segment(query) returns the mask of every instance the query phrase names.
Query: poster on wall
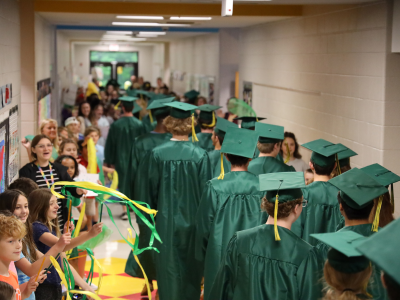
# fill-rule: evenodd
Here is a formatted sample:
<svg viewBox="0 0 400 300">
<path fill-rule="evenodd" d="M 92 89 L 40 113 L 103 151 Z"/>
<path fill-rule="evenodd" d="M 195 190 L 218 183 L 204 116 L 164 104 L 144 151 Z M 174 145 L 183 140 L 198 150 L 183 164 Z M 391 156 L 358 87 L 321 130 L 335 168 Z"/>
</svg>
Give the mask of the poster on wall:
<svg viewBox="0 0 400 300">
<path fill-rule="evenodd" d="M 19 143 L 18 124 L 18 106 L 14 106 L 9 112 L 9 140 L 8 167 L 8 185 L 12 183 L 16 179 L 18 178 L 19 162 L 19 149 L 20 141 Z"/>
<path fill-rule="evenodd" d="M 8 112 L 4 112 L 0 117 L 1 122 L 0 123 L 0 193 L 4 192 L 6 189 L 8 181 L 7 175 L 8 167 L 7 169 L 8 163 L 8 153 L 9 155 L 8 146 L 8 124 L 9 126 Z"/>
<path fill-rule="evenodd" d="M 246 103 L 252 107 L 252 99 L 253 101 L 252 94 L 252 83 L 250 82 L 244 82 L 243 85 L 243 99 Z"/>
<path fill-rule="evenodd" d="M 51 83 L 50 78 L 37 82 L 37 89 L 38 111 L 38 123 L 40 126 L 40 122 L 44 119 L 47 119 L 51 117 Z"/>
</svg>

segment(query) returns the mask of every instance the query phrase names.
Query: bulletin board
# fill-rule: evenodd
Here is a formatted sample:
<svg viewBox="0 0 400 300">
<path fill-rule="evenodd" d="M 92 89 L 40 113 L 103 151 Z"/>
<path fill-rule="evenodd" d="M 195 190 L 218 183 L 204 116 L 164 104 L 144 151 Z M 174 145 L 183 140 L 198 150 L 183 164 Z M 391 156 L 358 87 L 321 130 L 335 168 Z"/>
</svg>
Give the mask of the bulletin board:
<svg viewBox="0 0 400 300">
<path fill-rule="evenodd" d="M 8 184 L 8 169 L 9 147 L 9 112 L 7 111 L 0 115 L 0 193 L 5 191 Z"/>
<path fill-rule="evenodd" d="M 47 119 L 51 118 L 51 82 L 50 78 L 37 82 L 37 89 L 38 111 L 38 124 L 40 127 L 40 124 L 43 119 Z"/>
<path fill-rule="evenodd" d="M 8 124 L 9 132 L 9 139 L 8 137 L 9 142 L 8 165 L 8 175 L 7 173 L 8 181 L 8 185 L 12 183 L 16 179 L 18 178 L 19 164 L 19 159 L 20 143 L 18 129 L 18 106 L 14 106 L 9 112 L 9 119 L 8 117 L 9 125 Z"/>
</svg>

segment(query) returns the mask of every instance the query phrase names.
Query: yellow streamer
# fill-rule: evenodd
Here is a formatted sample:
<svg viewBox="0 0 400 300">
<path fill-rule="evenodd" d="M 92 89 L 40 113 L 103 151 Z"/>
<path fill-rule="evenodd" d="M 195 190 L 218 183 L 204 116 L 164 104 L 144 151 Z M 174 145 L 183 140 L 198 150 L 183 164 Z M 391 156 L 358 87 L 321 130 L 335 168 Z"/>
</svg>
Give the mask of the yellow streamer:
<svg viewBox="0 0 400 300">
<path fill-rule="evenodd" d="M 82 207 L 78 221 L 73 235 L 72 238 L 74 238 L 78 236 L 80 232 L 83 221 L 85 214 L 86 203 L 84 202 L 82 206 Z M 68 256 L 72 253 L 72 249 L 68 251 L 66 253 L 67 257 Z"/>
<path fill-rule="evenodd" d="M 87 141 L 88 159 L 88 163 L 87 172 L 90 174 L 97 174 L 97 161 L 96 150 L 94 142 L 92 138 L 89 138 Z"/>
<path fill-rule="evenodd" d="M 191 116 L 192 120 L 192 142 L 196 142 L 194 141 L 198 142 L 199 141 L 197 137 L 195 132 L 194 117 L 194 113 L 192 113 L 192 118 Z"/>
<path fill-rule="evenodd" d="M 137 256 L 135 254 L 134 256 L 135 260 L 141 269 L 144 276 L 145 282 L 147 288 L 147 292 L 150 300 L 152 299 L 151 291 L 150 290 L 149 281 L 147 276 Z M 128 241 L 130 241 L 133 246 L 135 240 L 132 235 L 132 231 L 129 227 L 128 230 Z"/>
<path fill-rule="evenodd" d="M 99 275 L 98 280 L 99 278 L 98 283 L 97 285 L 98 287 L 96 291 L 96 294 L 99 294 L 100 289 L 102 285 L 103 279 L 103 268 L 97 259 L 93 256 L 89 254 L 87 255 L 90 255 L 96 265 L 97 265 L 98 269 L 98 273 Z"/>
<path fill-rule="evenodd" d="M 224 178 L 224 172 L 223 159 L 223 155 L 225 154 L 221 153 L 221 172 L 218 178 L 218 180 L 223 180 Z"/>
<path fill-rule="evenodd" d="M 371 229 L 373 232 L 377 232 L 379 227 L 379 223 L 381 208 L 383 200 L 383 195 L 379 197 L 378 204 L 376 210 L 374 221 Z"/>
<path fill-rule="evenodd" d="M 118 110 L 121 103 L 121 101 L 120 101 L 114 106 L 114 110 Z"/>
<path fill-rule="evenodd" d="M 213 120 L 212 118 L 212 123 L 210 124 L 202 124 L 202 126 L 209 127 L 214 127 L 216 123 L 215 113 L 213 110 L 212 114 Z"/>
<path fill-rule="evenodd" d="M 286 164 L 290 159 L 290 152 L 289 147 L 287 142 L 286 145 L 287 157 L 284 162 Z"/>
<path fill-rule="evenodd" d="M 275 239 L 276 241 L 280 241 L 281 240 L 279 234 L 277 226 L 277 217 L 279 201 L 278 200 L 279 195 L 277 193 L 276 197 L 274 211 L 274 227 Z"/>
<path fill-rule="evenodd" d="M 65 197 L 54 190 L 54 187 L 58 185 L 66 185 L 73 186 L 79 188 L 85 189 L 96 190 L 104 192 L 112 193 L 121 198 L 125 200 L 129 201 L 138 208 L 147 213 L 148 214 L 152 214 L 155 216 L 157 213 L 157 211 L 153 209 L 149 209 L 141 205 L 130 199 L 125 195 L 118 191 L 100 185 L 96 183 L 88 182 L 74 182 L 64 181 L 60 181 L 54 183 L 51 188 L 51 191 L 53 195 L 60 199 L 64 199 Z"/>
<path fill-rule="evenodd" d="M 116 190 L 118 188 L 119 180 L 118 174 L 116 170 L 113 170 L 115 171 L 111 174 L 113 175 L 109 174 L 108 175 L 110 180 L 112 180 L 112 182 L 110 188 L 114 190 Z M 105 200 L 109 199 L 112 196 L 108 195 L 104 195 L 103 198 Z"/>
<path fill-rule="evenodd" d="M 151 110 L 147 111 L 149 112 L 149 116 L 151 124 L 154 122 L 152 115 Z"/>
</svg>

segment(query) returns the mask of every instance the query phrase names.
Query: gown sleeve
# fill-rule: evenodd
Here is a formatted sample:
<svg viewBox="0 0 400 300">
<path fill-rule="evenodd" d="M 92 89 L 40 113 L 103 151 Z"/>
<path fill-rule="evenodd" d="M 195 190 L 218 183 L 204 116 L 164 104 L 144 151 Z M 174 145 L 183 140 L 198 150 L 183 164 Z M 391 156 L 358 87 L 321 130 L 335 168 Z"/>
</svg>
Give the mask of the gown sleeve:
<svg viewBox="0 0 400 300">
<path fill-rule="evenodd" d="M 138 168 L 138 163 L 136 159 L 136 155 L 135 151 L 136 147 L 133 145 L 130 152 L 129 158 L 127 163 L 128 163 L 129 172 L 125 175 L 125 185 L 130 188 L 126 190 L 130 192 L 128 192 L 127 195 L 130 199 L 134 199 L 134 184 L 135 178 Z"/>
<path fill-rule="evenodd" d="M 303 260 L 299 267 L 296 278 L 297 280 L 297 285 L 299 289 L 299 299 L 321 299 L 323 287 L 321 279 L 323 275 L 321 268 L 321 261 L 315 248 L 312 248 L 309 252 L 309 254 L 307 258 Z"/>
<path fill-rule="evenodd" d="M 200 191 L 204 190 L 207 183 L 211 178 L 212 180 L 212 174 L 210 160 L 207 152 L 206 152 L 203 157 L 200 161 L 199 168 Z"/>
<path fill-rule="evenodd" d="M 231 239 L 229 243 L 225 254 L 220 266 L 213 284 L 211 288 L 210 295 L 209 299 L 228 300 L 233 299 L 233 296 L 235 287 L 235 283 L 237 279 L 237 235 L 235 234 Z M 311 298 L 303 298 L 306 299 L 313 299 Z"/>
<path fill-rule="evenodd" d="M 210 232 L 214 219 L 217 207 L 217 196 L 214 190 L 211 182 L 209 181 L 206 186 L 202 195 L 201 201 L 197 211 L 196 218 L 196 259 L 202 262 L 204 261 L 208 243 Z"/>
<path fill-rule="evenodd" d="M 116 144 L 114 140 L 115 135 L 114 130 L 115 125 L 113 123 L 113 127 L 112 125 L 109 130 L 108 137 L 107 136 L 104 152 L 104 162 L 108 164 L 114 165 L 116 164 L 115 155 L 115 151 L 114 146 L 115 148 Z"/>
</svg>

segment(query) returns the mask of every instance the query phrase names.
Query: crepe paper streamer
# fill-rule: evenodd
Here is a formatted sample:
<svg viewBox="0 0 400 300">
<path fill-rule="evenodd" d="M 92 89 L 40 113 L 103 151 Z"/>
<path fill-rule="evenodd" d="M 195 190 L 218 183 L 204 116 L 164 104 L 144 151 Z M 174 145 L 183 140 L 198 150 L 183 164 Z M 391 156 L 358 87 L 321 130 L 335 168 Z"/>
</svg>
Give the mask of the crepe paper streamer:
<svg viewBox="0 0 400 300">
<path fill-rule="evenodd" d="M 111 174 L 109 172 L 108 176 L 109 178 L 112 182 L 110 188 L 111 189 L 116 190 L 118 188 L 119 180 L 118 174 L 117 171 L 113 170 L 115 171 Z M 105 200 L 107 200 L 112 196 L 108 195 L 104 195 L 103 198 Z"/>
<path fill-rule="evenodd" d="M 68 227 L 66 229 L 68 234 L 70 225 L 71 211 L 72 205 L 72 201 L 70 198 L 69 203 L 69 209 L 68 213 L 67 226 Z"/>
<path fill-rule="evenodd" d="M 98 288 L 96 292 L 96 294 L 99 294 L 100 289 L 102 285 L 103 275 L 103 268 L 100 263 L 95 257 L 93 251 L 90 249 L 86 249 L 86 250 L 92 261 L 92 266 L 94 262 L 94 264 L 97 265 L 98 269 L 99 279 L 98 284 Z M 93 268 L 92 272 L 91 281 L 90 279 L 90 284 L 92 283 L 93 275 Z M 88 278 L 87 281 L 89 284 Z"/>
<path fill-rule="evenodd" d="M 53 263 L 51 263 L 49 267 L 46 269 L 46 273 L 53 267 Z M 55 259 L 56 260 L 60 257 L 60 253 L 58 254 L 57 255 Z M 52 258 L 51 256 L 50 258 Z"/>
<path fill-rule="evenodd" d="M 225 174 L 224 170 L 223 161 L 223 155 L 225 154 L 221 153 L 221 172 L 218 178 L 218 180 L 223 180 L 224 178 L 224 174 Z"/>
<path fill-rule="evenodd" d="M 248 116 L 255 117 L 257 116 L 256 112 L 252 109 L 250 105 L 249 105 L 244 101 L 240 99 L 234 98 L 230 98 L 232 99 L 229 99 L 227 107 L 229 112 L 232 114 L 236 115 L 239 117 Z"/>
<path fill-rule="evenodd" d="M 87 142 L 88 160 L 87 172 L 90 174 L 97 174 L 97 170 L 98 166 L 97 165 L 97 161 L 96 150 L 94 142 L 92 138 L 89 138 Z"/>
<path fill-rule="evenodd" d="M 70 290 L 69 291 L 67 282 L 65 276 L 60 266 L 55 258 L 51 256 L 50 259 L 55 268 L 61 279 L 61 282 L 68 290 L 66 294 L 66 300 L 71 300 L 70 293 L 73 294 L 73 293 L 77 294 L 81 294 L 89 296 L 94 299 L 97 300 L 101 300 L 101 298 L 96 294 L 91 292 L 75 290 Z"/>
<path fill-rule="evenodd" d="M 77 256 L 72 258 L 68 258 L 68 261 L 74 260 L 79 258 L 86 257 L 86 255 L 80 255 L 82 256 Z"/>
<path fill-rule="evenodd" d="M 44 255 L 43 260 L 39 269 L 38 273 L 36 277 L 35 282 L 37 282 L 39 276 L 42 268 L 44 264 L 46 258 Z"/>
<path fill-rule="evenodd" d="M 194 121 L 194 114 L 193 112 L 191 117 L 192 121 L 192 142 L 197 142 L 199 141 L 196 135 Z"/>
<path fill-rule="evenodd" d="M 121 101 L 120 101 L 114 106 L 114 110 L 118 110 L 121 103 Z"/>
<path fill-rule="evenodd" d="M 103 225 L 102 232 L 96 236 L 88 240 L 82 244 L 77 246 L 77 248 L 81 250 L 85 250 L 87 248 L 93 249 L 99 246 L 109 239 L 112 234 L 113 231 L 104 224 Z"/>
<path fill-rule="evenodd" d="M 286 165 L 287 161 L 288 163 L 290 159 L 290 152 L 289 147 L 287 142 L 286 145 L 287 157 L 284 162 Z"/>
<path fill-rule="evenodd" d="M 62 263 L 63 261 L 64 272 L 65 278 L 68 285 L 67 289 L 70 290 L 74 288 L 75 286 L 75 282 L 74 277 L 70 268 L 70 266 L 66 258 L 63 258 Z"/>
<path fill-rule="evenodd" d="M 99 220 L 100 224 L 102 220 L 103 209 L 103 205 L 105 204 L 101 203 L 100 205 Z"/>
<path fill-rule="evenodd" d="M 134 245 L 128 241 L 126 239 L 121 233 L 118 227 L 115 222 L 114 218 L 106 202 L 102 201 L 98 201 L 104 204 L 106 208 L 111 220 L 117 229 L 121 236 L 128 244 L 132 249 L 136 249 L 133 252 L 134 255 L 138 255 L 147 250 L 153 250 L 159 253 L 158 248 L 152 247 L 155 237 L 161 244 L 162 242 L 160 236 L 155 228 L 155 224 L 154 217 L 156 215 L 157 211 L 149 208 L 149 205 L 147 203 L 139 201 L 134 201 L 130 199 L 126 196 L 118 191 L 113 190 L 109 188 L 99 185 L 95 183 L 87 182 L 75 182 L 61 181 L 53 184 L 51 191 L 55 196 L 61 199 L 65 197 L 58 193 L 54 191 L 54 186 L 59 185 L 64 187 L 60 190 L 64 193 L 66 187 L 73 187 L 80 188 L 92 191 L 99 194 L 105 194 L 117 197 L 124 200 L 112 200 L 106 201 L 109 203 L 114 203 L 125 204 L 128 210 L 130 207 L 134 212 L 150 229 L 152 233 L 150 239 L 149 246 L 143 249 L 139 249 L 138 246 L 139 238 L 135 239 L 135 243 Z M 151 222 L 144 216 L 140 210 L 144 211 L 150 216 Z M 135 229 L 134 228 L 131 222 L 130 214 L 128 214 L 128 218 L 131 228 Z M 136 235 L 138 236 L 136 232 L 135 230 Z"/>
<path fill-rule="evenodd" d="M 86 203 L 87 202 L 84 202 L 82 207 L 80 215 L 78 220 L 77 225 L 72 234 L 72 238 L 77 238 L 75 237 L 79 236 L 79 235 L 83 221 L 85 215 Z M 68 256 L 70 256 L 73 250 L 72 248 L 71 250 L 67 251 L 66 254 Z"/>
<path fill-rule="evenodd" d="M 379 225 L 380 214 L 383 200 L 383 196 L 382 194 L 379 198 L 378 203 L 376 210 L 375 216 L 371 230 L 371 231 L 376 232 L 378 231 Z"/>
</svg>

